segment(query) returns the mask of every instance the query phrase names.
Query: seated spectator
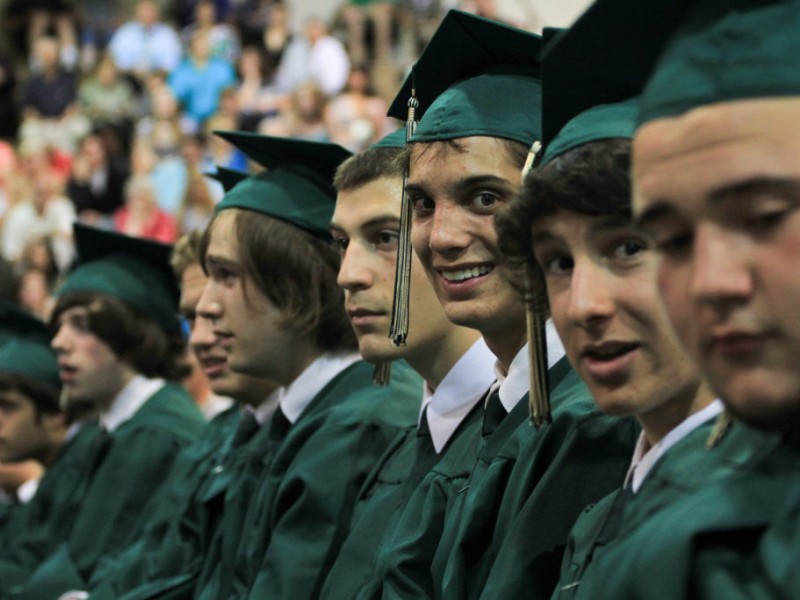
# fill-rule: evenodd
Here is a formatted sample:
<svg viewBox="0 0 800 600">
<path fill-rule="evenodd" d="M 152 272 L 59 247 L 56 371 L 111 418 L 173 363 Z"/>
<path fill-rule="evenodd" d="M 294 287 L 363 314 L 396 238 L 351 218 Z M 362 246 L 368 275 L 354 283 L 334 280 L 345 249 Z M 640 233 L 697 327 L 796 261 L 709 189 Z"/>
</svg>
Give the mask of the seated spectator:
<svg viewBox="0 0 800 600">
<path fill-rule="evenodd" d="M 239 82 L 235 92 L 239 114 L 239 128 L 243 130 L 254 131 L 262 119 L 278 110 L 278 96 L 269 89 L 268 84 L 266 57 L 263 51 L 256 46 L 247 46 L 242 51 L 238 64 Z"/>
<path fill-rule="evenodd" d="M 230 25 L 218 22 L 217 8 L 212 0 L 202 0 L 196 3 L 194 14 L 194 22 L 182 29 L 181 36 L 184 47 L 184 54 L 188 53 L 195 33 L 203 31 L 208 34 L 211 56 L 223 60 L 232 65 L 239 59 L 240 47 L 238 34 Z"/>
<path fill-rule="evenodd" d="M 13 147 L 7 142 L 0 141 L 0 226 L 1 226 L 6 213 L 16 202 L 17 198 L 15 192 L 22 178 L 19 173 L 14 173 L 17 166 L 17 158 Z M 12 172 L 15 176 L 11 177 Z"/>
<path fill-rule="evenodd" d="M 170 88 L 165 84 L 152 86 L 148 91 L 151 113 L 141 118 L 137 123 L 135 129 L 135 138 L 147 140 L 161 160 L 179 156 L 180 143 L 181 135 L 191 127 L 181 119 L 178 104 Z"/>
<path fill-rule="evenodd" d="M 131 236 L 148 239 L 164 243 L 173 243 L 177 238 L 177 229 L 174 219 L 168 214 L 160 209 L 156 201 L 156 192 L 152 181 L 148 175 L 133 175 L 125 186 L 125 204 L 114 213 L 114 227 L 116 231 Z"/>
<path fill-rule="evenodd" d="M 183 107 L 186 115 L 193 123 L 195 131 L 199 131 L 204 121 L 217 110 L 221 92 L 235 82 L 235 74 L 230 63 L 212 56 L 208 32 L 199 29 L 193 37 L 189 54 L 169 76 L 168 83 L 176 98 Z"/>
<path fill-rule="evenodd" d="M 177 214 L 177 221 L 182 234 L 204 230 L 213 217 L 215 202 L 208 184 L 207 177 L 201 173 L 195 171 L 190 173 L 185 193 Z"/>
<path fill-rule="evenodd" d="M 324 118 L 332 142 L 336 143 L 354 152 L 361 151 L 392 131 L 395 127 L 386 115 L 388 108 L 387 103 L 381 98 L 377 96 L 372 88 L 368 71 L 363 67 L 354 67 L 350 73 L 345 91 L 332 99 L 327 105 Z"/>
<path fill-rule="evenodd" d="M 56 259 L 51 238 L 47 236 L 39 236 L 30 239 L 25 246 L 18 261 L 17 265 L 21 271 L 34 270 L 42 272 L 46 277 L 51 288 L 57 283 L 60 273 Z"/>
<path fill-rule="evenodd" d="M 384 60 L 390 57 L 391 51 L 391 37 L 394 12 L 394 3 L 386 0 L 351 0 L 342 8 L 342 16 L 347 26 L 348 37 L 347 42 L 350 58 L 358 64 L 366 64 L 369 59 L 366 45 L 367 29 L 367 22 L 371 21 L 373 26 L 374 54 L 375 61 Z"/>
<path fill-rule="evenodd" d="M 213 131 L 230 131 L 238 129 L 235 117 L 225 114 L 217 113 L 207 121 L 205 130 L 206 138 L 209 142 L 208 147 L 210 158 L 213 165 L 244 172 L 248 167 L 245 155 L 222 137 L 213 135 Z"/>
<path fill-rule="evenodd" d="M 308 82 L 314 82 L 327 96 L 332 96 L 340 92 L 345 86 L 350 67 L 349 59 L 342 43 L 328 34 L 327 26 L 323 20 L 316 18 L 307 20 L 304 36 L 294 37 L 286 49 L 281 59 L 275 78 L 276 89 L 282 93 L 290 93 L 302 84 Z"/>
<path fill-rule="evenodd" d="M 67 194 L 75 206 L 78 218 L 83 222 L 100 226 L 111 227 L 110 215 L 123 204 L 123 186 L 129 174 L 126 167 L 110 159 L 103 139 L 97 133 L 91 133 L 83 139 L 73 160 L 71 176 L 67 184 Z"/>
<path fill-rule="evenodd" d="M 159 5 L 153 0 L 140 0 L 135 7 L 135 18 L 122 25 L 114 34 L 109 43 L 108 49 L 119 69 L 132 75 L 141 82 L 144 82 L 148 74 L 155 70 L 170 72 L 178 65 L 181 57 L 180 37 L 172 27 L 160 21 Z"/>
<path fill-rule="evenodd" d="M 18 297 L 18 304 L 27 310 L 32 314 L 43 320 L 49 319 L 54 303 L 54 298 L 52 295 L 52 287 L 45 273 L 38 269 L 32 268 L 23 271 L 20 276 L 20 287 Z"/>
<path fill-rule="evenodd" d="M 328 132 L 323 116 L 325 111 L 327 99 L 322 90 L 314 84 L 309 82 L 301 85 L 292 93 L 290 98 L 291 136 L 310 141 L 318 141 L 322 142 L 328 140 Z"/>
<path fill-rule="evenodd" d="M 20 134 L 22 138 L 36 137 L 47 141 L 57 147 L 71 152 L 76 140 L 88 130 L 89 122 L 79 114 L 76 105 L 77 93 L 75 76 L 63 68 L 59 61 L 59 49 L 57 40 L 50 37 L 43 37 L 36 40 L 35 55 L 41 66 L 41 70 L 32 74 L 24 83 L 20 101 L 23 119 Z"/>
<path fill-rule="evenodd" d="M 99 62 L 93 74 L 81 83 L 78 90 L 78 103 L 81 113 L 91 120 L 93 125 L 112 124 L 118 125 L 130 122 L 134 118 L 136 111 L 136 94 L 130 82 L 120 76 L 113 59 L 110 55 L 105 55 Z"/>
<path fill-rule="evenodd" d="M 50 236 L 59 271 L 64 271 L 71 262 L 74 252 L 72 241 L 72 225 L 75 220 L 75 210 L 73 204 L 63 193 L 63 181 L 54 173 L 45 169 L 39 169 L 33 182 L 34 186 L 32 196 L 15 205 L 8 213 L 4 223 L 2 234 L 2 251 L 6 259 L 13 261 L 19 260 L 26 245 L 30 240 L 42 236 Z"/>
</svg>

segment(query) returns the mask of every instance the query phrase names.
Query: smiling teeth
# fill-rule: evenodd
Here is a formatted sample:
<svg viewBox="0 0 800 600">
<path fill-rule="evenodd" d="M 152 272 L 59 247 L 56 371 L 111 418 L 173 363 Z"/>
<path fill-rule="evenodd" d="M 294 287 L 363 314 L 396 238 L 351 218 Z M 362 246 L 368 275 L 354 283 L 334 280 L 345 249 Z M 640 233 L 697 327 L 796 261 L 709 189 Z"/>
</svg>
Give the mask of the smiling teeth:
<svg viewBox="0 0 800 600">
<path fill-rule="evenodd" d="M 465 269 L 457 271 L 442 272 L 442 276 L 448 281 L 453 282 L 460 282 L 487 274 L 492 271 L 493 267 L 491 266 L 481 266 L 477 267 L 474 267 L 470 269 Z"/>
</svg>

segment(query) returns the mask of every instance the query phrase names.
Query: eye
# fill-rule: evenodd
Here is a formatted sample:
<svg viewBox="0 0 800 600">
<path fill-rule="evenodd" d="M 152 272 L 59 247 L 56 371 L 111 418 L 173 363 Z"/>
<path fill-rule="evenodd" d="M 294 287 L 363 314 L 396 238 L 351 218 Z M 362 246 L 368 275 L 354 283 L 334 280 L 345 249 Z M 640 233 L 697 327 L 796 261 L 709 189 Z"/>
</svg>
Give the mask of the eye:
<svg viewBox="0 0 800 600">
<path fill-rule="evenodd" d="M 399 232 L 394 230 L 381 230 L 376 234 L 374 243 L 377 249 L 392 252 L 396 252 L 398 246 L 399 236 Z"/>
<path fill-rule="evenodd" d="M 615 245 L 612 250 L 612 255 L 614 259 L 625 260 L 635 257 L 648 248 L 642 241 L 627 239 Z"/>
<path fill-rule="evenodd" d="M 341 256 L 343 256 L 349 244 L 349 238 L 345 236 L 334 236 L 334 242 Z"/>
<path fill-rule="evenodd" d="M 657 251 L 666 257 L 677 258 L 685 255 L 691 250 L 693 242 L 693 235 L 691 231 L 687 230 L 679 230 L 666 234 L 660 235 L 656 238 L 654 246 Z"/>
<path fill-rule="evenodd" d="M 481 210 L 491 209 L 502 202 L 501 198 L 495 193 L 488 191 L 481 191 L 472 198 L 471 203 L 474 208 Z"/>
<path fill-rule="evenodd" d="M 430 198 L 420 195 L 410 195 L 409 199 L 414 215 L 418 217 L 424 216 L 432 213 L 435 208 L 435 203 Z"/>
<path fill-rule="evenodd" d="M 574 262 L 571 257 L 564 255 L 554 255 L 556 256 L 545 257 L 542 261 L 538 261 L 546 276 L 563 274 L 568 272 L 574 267 Z"/>
</svg>

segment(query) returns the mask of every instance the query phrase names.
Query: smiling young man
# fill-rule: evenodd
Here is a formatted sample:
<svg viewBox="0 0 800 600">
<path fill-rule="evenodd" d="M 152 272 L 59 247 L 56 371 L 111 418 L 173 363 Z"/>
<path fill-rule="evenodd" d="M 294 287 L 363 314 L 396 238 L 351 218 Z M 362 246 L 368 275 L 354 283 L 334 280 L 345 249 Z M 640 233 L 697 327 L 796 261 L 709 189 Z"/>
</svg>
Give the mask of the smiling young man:
<svg viewBox="0 0 800 600">
<path fill-rule="evenodd" d="M 360 354 L 369 362 L 384 363 L 405 359 L 425 380 L 419 424 L 401 433 L 378 464 L 359 494 L 352 526 L 322 590 L 322 597 L 348 599 L 371 593 L 380 588 L 382 574 L 375 563 L 377 550 L 392 534 L 392 526 L 409 497 L 429 470 L 458 443 L 465 431 L 477 425 L 481 415 L 479 403 L 494 378 L 494 359 L 477 331 L 455 325 L 448 320 L 417 259 L 412 257 L 409 337 L 407 345 L 395 346 L 389 338 L 399 234 L 403 176 L 403 167 L 399 159 L 405 144 L 405 130 L 399 130 L 369 149 L 350 158 L 338 168 L 334 181 L 338 194 L 330 230 L 343 256 L 337 282 L 345 289 L 345 303 L 358 340 Z"/>
<path fill-rule="evenodd" d="M 355 338 L 344 307 L 343 295 L 336 282 L 340 257 L 327 232 L 336 198 L 331 174 L 350 153 L 335 145 L 228 132 L 224 137 L 269 170 L 246 178 L 225 195 L 208 230 L 204 246 L 204 263 L 209 279 L 196 309 L 199 315 L 210 320 L 233 371 L 274 380 L 283 386 L 269 434 L 275 452 L 267 466 L 261 460 L 260 481 L 227 489 L 223 522 L 204 560 L 194 593 L 199 598 L 220 598 L 238 594 L 269 598 L 276 588 L 284 598 L 314 597 L 350 522 L 356 494 L 370 470 L 398 432 L 414 424 L 421 381 L 407 366 L 398 365 L 389 387 L 373 386 L 371 365 L 359 360 Z"/>
<path fill-rule="evenodd" d="M 175 317 L 178 293 L 168 265 L 169 247 L 77 225 L 75 231 L 80 263 L 60 288 L 52 319 L 55 334 L 51 347 L 56 351 L 63 396 L 69 404 L 89 403 L 98 410 L 100 429 L 78 475 L 59 489 L 56 498 L 35 498 L 45 521 L 4 547 L 1 571 L 4 596 L 26 595 L 44 597 L 59 593 L 90 574 L 101 557 L 122 548 L 143 531 L 145 505 L 158 496 L 179 450 L 197 438 L 206 423 L 184 389 L 173 383 L 186 373 L 181 357 L 184 344 Z"/>
<path fill-rule="evenodd" d="M 457 597 L 480 593 L 495 556 L 490 545 L 510 532 L 505 526 L 526 504 L 549 500 L 552 510 L 538 510 L 538 539 L 563 541 L 582 506 L 612 491 L 611 480 L 624 475 L 624 457 L 633 442 L 633 433 L 621 434 L 615 421 L 597 413 L 587 390 L 570 368 L 553 327 L 547 325 L 547 364 L 553 403 L 553 422 L 536 429 L 528 423 L 529 362 L 526 341 L 526 307 L 509 278 L 507 266 L 499 251 L 494 219 L 499 208 L 518 192 L 529 149 L 540 139 L 540 67 L 536 59 L 541 44 L 538 36 L 461 12 L 451 10 L 421 56 L 392 109 L 396 116 L 415 88 L 421 116 L 407 153 L 408 176 L 406 190 L 413 212 L 411 235 L 414 249 L 448 318 L 456 324 L 478 330 L 495 357 L 496 383 L 486 397 L 483 421 L 461 453 L 443 459 L 425 478 L 401 515 L 392 542 L 381 549 L 380 561 L 385 570 L 383 594 L 393 597 Z M 557 564 L 537 562 L 542 589 L 551 588 L 557 574 Z M 593 462 L 581 444 L 590 438 L 605 449 L 604 461 Z M 561 464 L 585 470 L 579 475 Z"/>
</svg>

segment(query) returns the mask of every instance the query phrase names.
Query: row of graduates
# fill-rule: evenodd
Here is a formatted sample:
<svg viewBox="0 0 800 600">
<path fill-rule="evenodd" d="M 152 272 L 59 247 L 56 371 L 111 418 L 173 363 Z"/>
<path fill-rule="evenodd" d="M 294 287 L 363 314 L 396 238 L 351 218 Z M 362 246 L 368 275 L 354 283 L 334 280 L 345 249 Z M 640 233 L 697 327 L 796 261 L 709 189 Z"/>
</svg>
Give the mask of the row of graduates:
<svg viewBox="0 0 800 600">
<path fill-rule="evenodd" d="M 190 343 L 217 393 L 231 395 L 239 404 L 205 426 L 183 389 L 167 382 L 181 375 L 175 305 L 179 296 L 166 248 L 76 225 L 80 262 L 59 292 L 49 340 L 18 314 L 7 311 L 12 340 L 1 347 L 0 368 L 19 394 L 26 377 L 57 388 L 72 407 L 90 405 L 100 418 L 79 420 L 30 501 L 4 514 L 0 571 L 2 598 L 242 598 L 791 597 L 797 588 L 792 564 L 796 503 L 796 357 L 792 353 L 791 241 L 792 187 L 790 141 L 783 128 L 797 107 L 761 97 L 796 93 L 786 69 L 799 9 L 796 2 L 678 3 L 667 8 L 600 0 L 571 29 L 545 44 L 538 36 L 455 11 L 447 15 L 391 107 L 395 117 L 413 108 L 409 126 L 355 157 L 336 146 L 231 132 L 222 135 L 267 170 L 251 175 L 219 171 L 227 191 L 207 232 L 181 242 L 171 258 L 180 284 L 180 309 L 191 324 Z M 610 25 L 634 34 L 636 56 L 624 36 L 604 37 Z M 744 142 L 748 162 L 734 160 Z"/>
</svg>

